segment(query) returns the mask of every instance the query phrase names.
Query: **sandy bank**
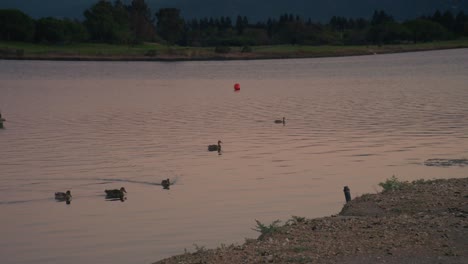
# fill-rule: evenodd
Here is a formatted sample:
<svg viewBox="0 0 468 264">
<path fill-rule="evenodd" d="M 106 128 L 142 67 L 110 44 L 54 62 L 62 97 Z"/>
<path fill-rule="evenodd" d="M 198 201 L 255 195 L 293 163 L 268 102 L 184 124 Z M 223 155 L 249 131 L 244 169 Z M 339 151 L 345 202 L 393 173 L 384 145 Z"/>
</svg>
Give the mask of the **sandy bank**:
<svg viewBox="0 0 468 264">
<path fill-rule="evenodd" d="M 401 186 L 399 190 L 363 195 L 346 204 L 338 215 L 315 219 L 294 218 L 285 225 L 274 229 L 255 240 L 249 240 L 242 245 L 234 245 L 207 250 L 201 249 L 194 253 L 188 253 L 155 262 L 159 264 L 206 263 L 350 263 L 461 263 L 467 263 L 468 255 L 468 178 L 458 179 L 419 181 Z"/>
</svg>

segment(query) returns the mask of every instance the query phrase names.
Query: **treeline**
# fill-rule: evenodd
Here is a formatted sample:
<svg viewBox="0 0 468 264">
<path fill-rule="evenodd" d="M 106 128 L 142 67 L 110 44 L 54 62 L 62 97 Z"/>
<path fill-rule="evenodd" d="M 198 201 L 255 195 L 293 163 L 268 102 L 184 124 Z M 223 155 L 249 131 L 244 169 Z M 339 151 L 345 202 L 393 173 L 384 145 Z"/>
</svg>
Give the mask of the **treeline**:
<svg viewBox="0 0 468 264">
<path fill-rule="evenodd" d="M 146 41 L 189 46 L 243 46 L 289 44 L 318 45 L 348 45 L 404 43 L 454 39 L 468 36 L 468 16 L 462 12 L 455 14 L 450 11 L 441 12 L 437 10 L 434 14 L 400 22 L 396 21 L 392 16 L 383 11 L 375 11 L 370 19 L 359 18 L 359 19 L 333 16 L 328 23 L 319 23 L 286 13 L 278 18 L 251 24 L 245 16 L 238 16 L 234 21 L 229 17 L 208 18 L 185 20 L 180 16 L 180 10 L 173 8 L 164 8 L 153 13 L 144 0 L 134 0 L 127 6 L 120 0 L 112 2 L 101 0 L 85 11 L 83 21 L 48 17 L 35 20 L 19 10 L 0 10 L 0 40 L 59 44 L 79 42 L 93 42 L 123 44 L 138 44 Z"/>
</svg>

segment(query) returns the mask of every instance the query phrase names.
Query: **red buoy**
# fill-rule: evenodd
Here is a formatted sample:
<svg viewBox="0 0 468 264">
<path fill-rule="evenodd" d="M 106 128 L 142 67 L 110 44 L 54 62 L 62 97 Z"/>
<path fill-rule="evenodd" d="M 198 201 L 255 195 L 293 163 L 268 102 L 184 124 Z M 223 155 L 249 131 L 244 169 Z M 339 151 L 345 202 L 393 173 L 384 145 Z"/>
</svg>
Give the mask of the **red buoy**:
<svg viewBox="0 0 468 264">
<path fill-rule="evenodd" d="M 237 82 L 234 86 L 234 90 L 238 91 L 239 89 L 240 91 L 240 84 L 238 83 Z"/>
</svg>

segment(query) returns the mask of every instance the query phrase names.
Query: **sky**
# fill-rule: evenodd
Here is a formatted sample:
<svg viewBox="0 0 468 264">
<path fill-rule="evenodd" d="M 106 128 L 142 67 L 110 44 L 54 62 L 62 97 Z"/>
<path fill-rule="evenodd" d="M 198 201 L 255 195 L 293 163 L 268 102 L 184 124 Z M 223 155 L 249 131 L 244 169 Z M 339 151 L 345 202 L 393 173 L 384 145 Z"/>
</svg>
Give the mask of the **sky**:
<svg viewBox="0 0 468 264">
<path fill-rule="evenodd" d="M 413 18 L 418 16 L 432 14 L 436 9 L 468 12 L 468 0 L 326 0 L 206 0 L 146 0 L 154 14 L 161 7 L 175 7 L 180 9 L 182 14 L 186 18 L 193 18 L 229 16 L 234 18 L 238 15 L 247 16 L 250 21 L 266 20 L 268 18 L 278 18 L 281 14 L 290 13 L 306 18 L 310 18 L 314 21 L 327 21 L 333 16 L 357 17 L 370 18 L 374 10 L 379 9 L 384 10 L 399 20 Z M 84 11 L 98 0 L 0 0 L 0 9 L 9 8 L 17 8 L 35 18 L 51 16 L 60 18 L 65 17 L 82 19 Z M 128 3 L 132 0 L 123 0 Z"/>
</svg>

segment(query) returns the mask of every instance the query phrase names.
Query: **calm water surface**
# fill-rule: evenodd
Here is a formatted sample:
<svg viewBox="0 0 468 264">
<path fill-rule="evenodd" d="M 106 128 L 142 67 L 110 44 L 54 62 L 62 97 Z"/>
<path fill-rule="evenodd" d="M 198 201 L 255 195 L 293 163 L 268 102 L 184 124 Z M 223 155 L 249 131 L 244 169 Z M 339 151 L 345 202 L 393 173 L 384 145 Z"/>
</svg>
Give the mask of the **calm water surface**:
<svg viewBox="0 0 468 264">
<path fill-rule="evenodd" d="M 353 196 L 379 191 L 378 183 L 393 175 L 405 180 L 462 177 L 468 177 L 468 169 L 463 167 L 443 168 L 425 167 L 422 162 L 430 158 L 468 158 L 468 49 L 457 50 L 339 58 L 218 62 L 72 62 L 0 61 L 0 109 L 7 120 L 5 129 L 0 130 L 0 234 L 0 254 L 3 263 L 149 263 L 168 256 L 194 250 L 196 246 L 216 247 L 221 244 L 242 243 L 245 238 L 256 238 L 255 218 L 266 224 L 276 219 L 285 221 L 293 216 L 318 217 L 337 213 L 343 205 L 343 185 L 349 185 Z M 125 202 L 105 200 L 103 189 L 127 188 L 128 198 Z M 74 199 L 70 205 L 54 201 L 53 192 L 71 190 Z M 207 145 L 216 143 L 219 139 L 224 142 L 222 154 L 207 151 Z M 165 177 L 176 183 L 169 190 L 163 190 L 159 184 Z M 241 83 L 241 92 L 232 92 L 235 82 Z M 286 126 L 272 122 L 286 116 Z"/>
</svg>

